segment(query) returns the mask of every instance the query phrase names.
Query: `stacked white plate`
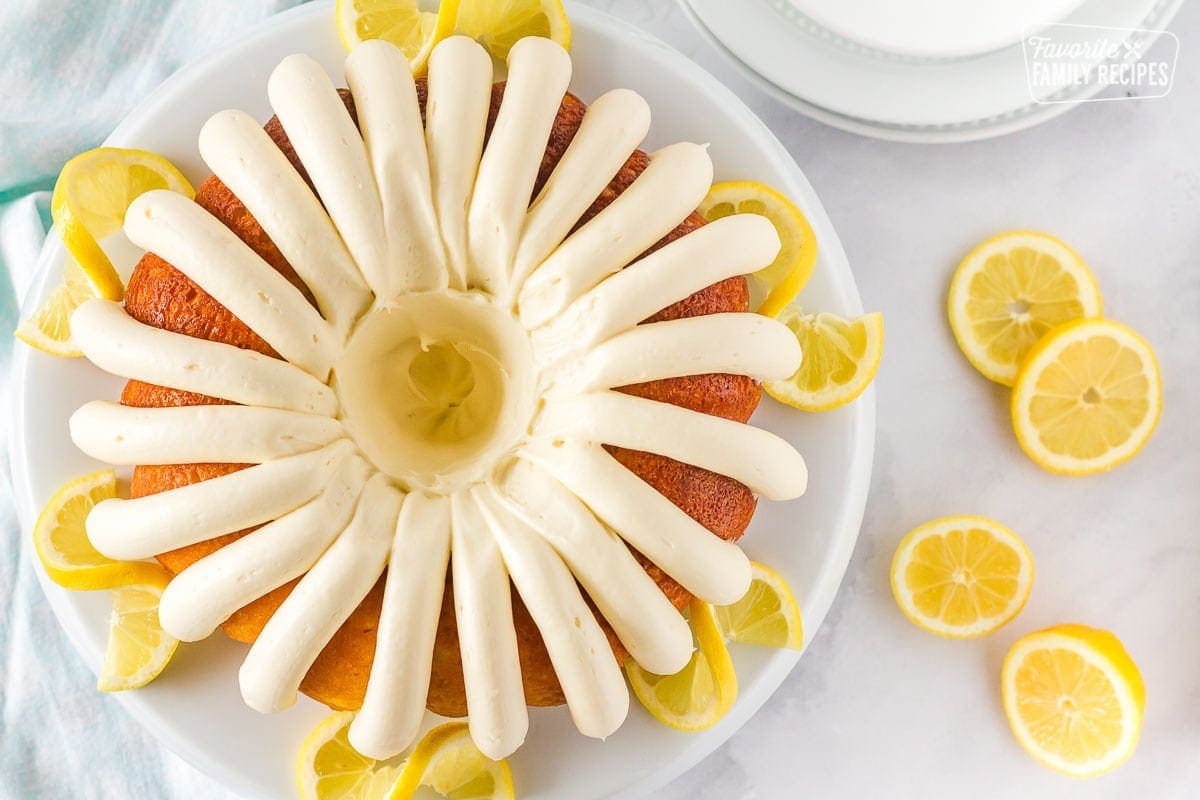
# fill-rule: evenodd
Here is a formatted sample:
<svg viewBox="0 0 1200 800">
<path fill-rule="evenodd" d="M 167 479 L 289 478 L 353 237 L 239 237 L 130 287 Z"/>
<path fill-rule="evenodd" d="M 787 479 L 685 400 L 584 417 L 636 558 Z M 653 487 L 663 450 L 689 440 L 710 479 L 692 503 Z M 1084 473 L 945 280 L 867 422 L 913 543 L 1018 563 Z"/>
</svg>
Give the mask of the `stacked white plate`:
<svg viewBox="0 0 1200 800">
<path fill-rule="evenodd" d="M 902 141 L 937 142 L 982 139 L 1026 128 L 1053 117 L 1104 89 L 1103 83 L 1080 83 L 1035 100 L 1028 81 L 1022 37 L 1051 25 L 1104 27 L 1110 38 L 1128 46 L 1122 51 L 1144 53 L 1183 3 L 1179 0 L 850 0 L 679 0 L 703 34 L 738 67 L 771 94 L 804 113 L 836 127 L 871 136 Z"/>
</svg>

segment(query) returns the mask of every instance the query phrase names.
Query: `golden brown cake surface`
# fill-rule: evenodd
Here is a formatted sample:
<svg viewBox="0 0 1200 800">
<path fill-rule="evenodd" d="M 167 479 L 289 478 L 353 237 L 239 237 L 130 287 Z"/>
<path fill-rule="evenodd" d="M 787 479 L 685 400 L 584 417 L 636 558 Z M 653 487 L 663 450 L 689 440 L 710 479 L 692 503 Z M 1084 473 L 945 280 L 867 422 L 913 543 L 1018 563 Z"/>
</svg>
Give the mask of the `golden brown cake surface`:
<svg viewBox="0 0 1200 800">
<path fill-rule="evenodd" d="M 252 330 L 175 268 L 149 252 L 138 263 L 127 287 L 125 304 L 128 314 L 147 324 L 196 337 L 248 348 L 276 358 L 277 354 Z M 729 478 L 655 454 L 607 447 L 615 458 L 715 534 L 731 541 L 740 538 L 753 516 L 756 499 L 745 486 Z M 382 594 L 382 578 L 322 651 L 300 687 L 310 696 L 336 709 L 357 709 L 362 701 L 373 655 Z M 722 374 L 675 378 L 626 387 L 620 390 L 745 423 L 761 398 L 758 385 L 748 377 Z M 466 715 L 464 685 L 453 610 L 452 589 L 448 584 L 439 622 L 428 708 L 449 717 Z M 200 185 L 195 201 L 219 219 L 284 276 L 308 294 L 296 274 L 241 202 L 214 175 Z M 514 590 L 514 615 L 527 703 L 538 706 L 562 704 L 564 699 L 539 631 Z M 740 277 L 719 282 L 655 314 L 653 321 L 748 309 L 747 281 Z M 137 466 L 130 493 L 139 497 L 226 474 L 245 466 L 230 464 Z M 251 643 L 295 584 L 294 580 L 239 610 L 221 626 L 229 637 Z M 569 93 L 563 100 L 548 143 L 535 191 L 546 181 L 580 125 L 586 105 Z M 135 406 L 170 406 L 225 402 L 198 394 L 130 381 L 122 394 L 122 403 Z M 159 555 L 159 562 L 175 573 L 247 533 L 249 529 Z M 583 217 L 590 219 L 631 184 L 649 161 L 645 152 L 636 151 Z M 690 600 L 688 592 L 639 554 L 650 575 L 675 605 L 682 609 Z M 306 175 L 277 119 L 272 118 L 264 129 L 307 181 Z M 656 245 L 655 249 L 704 224 L 703 218 L 694 213 Z M 489 125 L 495 121 L 504 84 L 495 84 Z M 600 619 L 619 659 L 627 656 L 609 627 Z M 353 101 L 343 89 L 342 96 L 353 116 Z M 418 96 L 424 106 L 424 81 L 418 83 Z"/>
</svg>

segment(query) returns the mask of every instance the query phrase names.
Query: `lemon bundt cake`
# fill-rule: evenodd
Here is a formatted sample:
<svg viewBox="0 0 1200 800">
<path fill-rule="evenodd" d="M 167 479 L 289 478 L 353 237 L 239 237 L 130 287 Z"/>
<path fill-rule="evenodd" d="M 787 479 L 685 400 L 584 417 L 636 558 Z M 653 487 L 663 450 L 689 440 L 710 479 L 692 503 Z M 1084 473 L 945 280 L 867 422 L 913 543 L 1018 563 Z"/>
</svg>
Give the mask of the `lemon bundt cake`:
<svg viewBox="0 0 1200 800">
<path fill-rule="evenodd" d="M 199 152 L 213 172 L 192 201 L 164 190 L 145 193 L 129 208 L 124 231 L 145 253 L 129 281 L 124 303 L 90 300 L 71 319 L 90 361 L 128 380 L 120 402 L 91 401 L 72 416 L 72 437 L 81 450 L 108 463 L 134 466 L 130 499 L 104 500 L 87 517 L 87 534 L 99 551 L 118 560 L 155 557 L 174 574 L 159 607 L 164 630 L 188 642 L 220 628 L 251 645 L 239 675 L 242 695 L 259 712 L 282 711 L 302 692 L 337 709 L 357 709 L 350 740 L 365 755 L 389 758 L 411 743 L 425 710 L 467 717 L 481 752 L 503 758 L 524 741 L 530 705 L 566 704 L 581 733 L 604 738 L 622 724 L 629 702 L 620 664 L 629 657 L 660 675 L 679 671 L 694 648 L 681 610 L 693 595 L 714 603 L 736 602 L 750 585 L 749 562 L 738 546 L 758 497 L 792 499 L 806 488 L 805 464 L 788 442 L 745 424 L 759 400 L 758 381 L 788 376 L 799 366 L 799 345 L 782 324 L 747 312 L 746 274 L 772 262 L 780 243 L 769 220 L 738 214 L 706 225 L 694 211 L 713 179 L 706 147 L 682 142 L 648 155 L 637 149 L 651 124 L 645 100 L 629 90 L 613 90 L 586 106 L 569 92 L 569 56 L 549 39 L 528 38 L 511 48 L 506 82 L 493 84 L 491 57 L 472 40 L 453 36 L 434 48 L 426 78 L 415 82 L 401 52 L 381 40 L 365 42 L 348 55 L 344 91 L 308 56 L 290 56 L 270 75 L 267 92 L 276 115 L 264 127 L 242 111 L 219 112 L 199 132 Z"/>
</svg>

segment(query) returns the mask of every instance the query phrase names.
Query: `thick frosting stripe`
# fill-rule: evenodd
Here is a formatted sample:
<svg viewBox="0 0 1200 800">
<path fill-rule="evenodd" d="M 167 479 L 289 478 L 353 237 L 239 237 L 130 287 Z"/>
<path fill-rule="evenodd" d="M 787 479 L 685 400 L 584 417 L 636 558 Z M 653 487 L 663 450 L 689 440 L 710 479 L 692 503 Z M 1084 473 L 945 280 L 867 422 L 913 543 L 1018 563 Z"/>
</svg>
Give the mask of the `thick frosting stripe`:
<svg viewBox="0 0 1200 800">
<path fill-rule="evenodd" d="M 328 417 L 252 406 L 214 405 L 150 408 L 131 407 L 108 401 L 92 401 L 79 408 L 68 421 L 72 440 L 85 454 L 104 462 L 117 465 L 214 463 L 258 463 L 314 450 L 345 436 L 341 422 Z"/>
<path fill-rule="evenodd" d="M 408 61 L 400 50 L 389 42 L 377 39 L 365 41 L 355 48 L 345 61 L 346 80 L 355 99 L 358 120 L 382 203 L 383 219 L 390 255 L 399 268 L 390 274 L 394 282 L 385 288 L 383 298 L 389 298 L 398 293 L 436 290 L 447 287 L 449 277 L 445 266 L 446 258 L 433 207 L 429 166 L 422 122 L 415 86 Z"/>
<path fill-rule="evenodd" d="M 305 55 L 297 54 L 285 58 L 271 74 L 267 86 L 269 100 L 329 214 L 368 285 L 377 296 L 395 282 L 395 267 L 389 255 L 380 198 L 362 138 L 328 76 L 316 61 Z"/>
<path fill-rule="evenodd" d="M 460 290 L 467 288 L 469 255 L 467 241 L 467 214 L 483 148 L 491 98 L 493 70 L 491 57 L 481 45 L 467 36 L 451 36 L 434 48 L 428 63 L 426 118 L 426 137 L 434 204 L 448 258 L 451 286 Z"/>
<path fill-rule="evenodd" d="M 464 491 L 452 495 L 452 569 L 455 609 L 465 684 L 469 728 L 473 741 L 484 755 L 495 760 L 509 756 L 524 742 L 528 728 L 528 713 L 524 696 L 516 635 L 513 622 L 509 578 L 499 550 L 473 497 Z"/>
<path fill-rule="evenodd" d="M 527 329 L 534 329 L 546 323 L 578 297 L 608 276 L 618 271 L 669 233 L 700 204 L 712 183 L 713 167 L 705 146 L 684 142 L 669 146 L 652 154 L 648 165 L 632 184 L 601 212 L 569 237 L 535 269 L 519 292 L 520 319 Z"/>
<path fill-rule="evenodd" d="M 84 302 L 72 315 L 71 324 L 75 337 L 86 357 L 100 368 L 122 377 L 219 398 L 246 405 L 262 406 L 330 416 L 337 412 L 339 402 L 330 388 L 306 372 L 286 362 L 246 349 L 178 334 L 140 323 L 127 315 L 118 302 L 96 298 Z"/>
<path fill-rule="evenodd" d="M 196 641 L 207 637 L 237 610 L 308 571 L 350 520 L 359 494 L 370 473 L 370 467 L 360 458 L 353 456 L 343 461 L 320 495 L 294 511 L 242 537 L 194 563 L 173 578 L 164 591 L 159 606 L 159 618 L 164 630 L 182 641 Z"/>
<path fill-rule="evenodd" d="M 614 177 L 648 132 L 651 118 L 649 106 L 641 96 L 627 89 L 615 89 L 600 96 L 588 106 L 578 131 L 526 215 L 513 266 L 513 286 L 521 286 L 529 275 L 566 237 L 577 222 Z"/>
<path fill-rule="evenodd" d="M 581 594 L 572 574 L 552 547 L 496 498 L 494 490 L 485 486 L 472 490 L 501 552 L 510 576 L 538 628 L 563 691 L 575 726 L 585 736 L 604 739 L 618 729 L 628 713 L 629 697 L 624 677 L 605 634 Z"/>
<path fill-rule="evenodd" d="M 571 75 L 571 61 L 562 47 L 547 38 L 530 36 L 519 40 L 508 54 L 508 74 L 501 106 L 479 166 L 468 214 L 468 287 L 487 290 L 505 297 L 509 285 L 512 262 L 551 130 Z"/>
<path fill-rule="evenodd" d="M 125 218 L 124 231 L 132 243 L 159 256 L 179 270 L 256 332 L 284 358 L 324 381 L 340 349 L 339 338 L 299 290 L 212 215 L 183 195 L 167 190 L 155 190 L 142 194 L 131 203 Z"/>
<path fill-rule="evenodd" d="M 375 653 L 362 706 L 349 728 L 349 740 L 357 751 L 371 758 L 384 759 L 400 754 L 417 737 L 424 715 L 431 678 L 431 667 L 450 552 L 451 521 L 449 499 L 417 492 L 407 495 L 395 529 L 377 635 Z"/>
<path fill-rule="evenodd" d="M 712 284 L 728 278 L 753 272 L 771 263 L 781 246 L 776 229 L 767 218 L 756 214 L 738 214 L 719 219 L 687 234 L 611 276 L 576 300 L 554 319 L 530 335 L 540 362 L 550 364 L 583 351 L 637 325 L 658 311 Z"/>
<path fill-rule="evenodd" d="M 597 444 L 586 444 L 574 441 L 532 443 L 523 448 L 522 455 L 545 469 L 579 497 L 601 519 L 637 550 L 656 564 L 693 594 L 704 601 L 719 605 L 731 604 L 742 598 L 750 586 L 751 574 L 749 560 L 737 545 L 723 540 L 701 525 L 614 459 Z"/>
<path fill-rule="evenodd" d="M 317 451 L 279 459 L 207 480 L 133 499 L 113 498 L 100 502 L 85 519 L 88 538 L 96 549 L 106 556 L 119 560 L 138 560 L 258 525 L 282 516 L 302 505 L 320 492 L 331 471 L 355 451 L 353 444 L 344 438 Z"/>
<path fill-rule="evenodd" d="M 579 361 L 565 365 L 551 389 L 552 394 L 575 394 L 595 389 L 614 388 L 675 377 L 719 373 L 742 374 L 759 381 L 784 379 L 793 374 L 801 364 L 801 348 L 795 336 L 782 322 L 759 314 L 730 312 L 638 325 L 603 342 L 585 353 Z"/>
<path fill-rule="evenodd" d="M 656 674 L 671 675 L 686 666 L 694 649 L 692 635 L 687 623 L 637 561 L 623 541 L 603 525 L 577 497 L 543 470 L 524 460 L 519 460 L 501 476 L 497 486 L 499 497 L 508 504 L 511 510 L 541 535 L 559 553 L 633 658 L 646 669 Z"/>
<path fill-rule="evenodd" d="M 535 434 L 549 440 L 569 438 L 655 453 L 732 478 L 771 500 L 789 500 L 804 494 L 807 482 L 807 470 L 804 460 L 791 444 L 773 433 L 742 423 L 702 413 L 666 403 L 607 390 L 602 390 L 555 402 L 547 406 L 538 420 Z"/>
<path fill-rule="evenodd" d="M 244 205 L 310 290 L 324 317 L 343 340 L 354 321 L 370 304 L 371 295 L 358 268 L 325 210 L 312 191 L 255 119 L 243 111 L 228 110 L 213 114 L 201 129 L 198 142 L 201 157 L 214 173 Z"/>
<path fill-rule="evenodd" d="M 247 706 L 263 713 L 281 712 L 295 703 L 300 683 L 321 651 L 370 590 L 383 571 L 404 495 L 391 485 L 386 475 L 377 472 L 364 486 L 353 517 L 346 528 L 320 557 L 270 618 L 251 647 L 239 672 L 240 688 Z"/>
</svg>

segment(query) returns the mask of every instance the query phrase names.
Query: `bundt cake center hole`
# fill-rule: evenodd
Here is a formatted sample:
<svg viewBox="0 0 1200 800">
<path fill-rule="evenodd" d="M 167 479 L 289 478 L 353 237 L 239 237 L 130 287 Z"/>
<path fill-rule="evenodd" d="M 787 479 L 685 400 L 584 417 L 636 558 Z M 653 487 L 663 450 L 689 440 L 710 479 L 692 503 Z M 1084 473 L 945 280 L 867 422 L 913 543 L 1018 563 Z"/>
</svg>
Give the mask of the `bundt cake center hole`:
<svg viewBox="0 0 1200 800">
<path fill-rule="evenodd" d="M 393 305 L 373 311 L 360 321 L 334 371 L 334 386 L 341 400 L 343 422 L 365 455 L 409 489 L 452 491 L 489 476 L 499 460 L 521 440 L 528 428 L 535 401 L 535 372 L 528 336 L 517 320 L 482 294 L 445 291 L 404 296 Z"/>
</svg>

